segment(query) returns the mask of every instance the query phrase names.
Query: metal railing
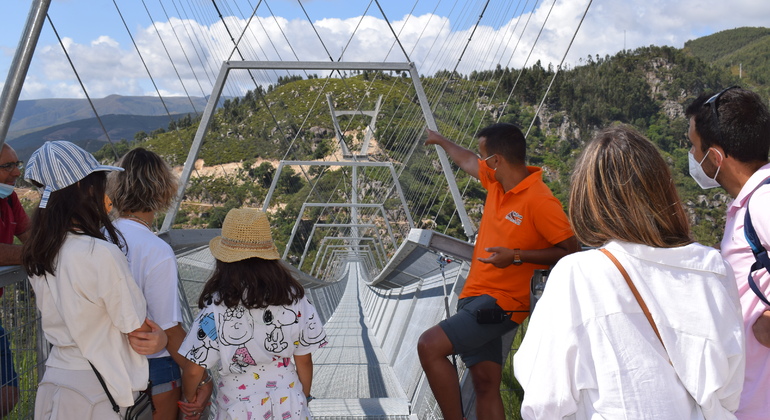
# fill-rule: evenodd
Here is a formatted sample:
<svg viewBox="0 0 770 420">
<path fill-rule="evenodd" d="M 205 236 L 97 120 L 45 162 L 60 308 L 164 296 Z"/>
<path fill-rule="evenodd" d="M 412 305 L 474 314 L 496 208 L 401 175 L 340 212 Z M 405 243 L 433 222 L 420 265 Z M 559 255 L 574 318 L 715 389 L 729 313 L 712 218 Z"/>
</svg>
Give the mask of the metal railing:
<svg viewBox="0 0 770 420">
<path fill-rule="evenodd" d="M 43 364 L 46 359 L 49 347 L 42 333 L 39 314 L 36 308 L 34 293 L 23 270 L 17 266 L 11 267 L 0 267 L 0 287 L 3 287 L 3 295 L 0 299 L 0 322 L 2 329 L 0 341 L 8 344 L 7 348 L 0 349 L 0 351 L 11 350 L 3 357 L 10 357 L 15 375 L 8 371 L 9 365 L 0 366 L 2 370 L 2 389 L 0 389 L 0 410 L 7 410 L 12 404 L 13 408 L 8 413 L 3 419 L 33 419 L 35 397 L 38 384 L 44 370 Z"/>
</svg>

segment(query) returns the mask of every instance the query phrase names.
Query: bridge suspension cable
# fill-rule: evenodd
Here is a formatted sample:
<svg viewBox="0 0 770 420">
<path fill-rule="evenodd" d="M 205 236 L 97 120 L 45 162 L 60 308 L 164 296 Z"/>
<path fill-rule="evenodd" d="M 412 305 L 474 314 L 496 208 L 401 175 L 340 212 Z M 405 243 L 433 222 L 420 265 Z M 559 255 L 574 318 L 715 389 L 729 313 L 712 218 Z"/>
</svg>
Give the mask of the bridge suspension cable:
<svg viewBox="0 0 770 420">
<path fill-rule="evenodd" d="M 105 127 L 100 116 L 95 107 L 80 76 L 71 59 L 70 56 L 49 15 L 46 13 L 46 17 L 73 71 L 95 116 L 101 127 L 116 159 L 119 158 L 118 154 L 106 128 Z"/>
</svg>

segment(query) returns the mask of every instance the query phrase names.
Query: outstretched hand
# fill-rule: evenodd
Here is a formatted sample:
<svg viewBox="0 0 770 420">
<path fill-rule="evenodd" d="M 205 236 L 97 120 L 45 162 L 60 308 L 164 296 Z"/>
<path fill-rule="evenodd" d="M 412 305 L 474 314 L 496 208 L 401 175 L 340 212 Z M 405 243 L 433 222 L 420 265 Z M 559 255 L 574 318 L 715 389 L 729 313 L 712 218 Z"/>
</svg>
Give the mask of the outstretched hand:
<svg viewBox="0 0 770 420">
<path fill-rule="evenodd" d="M 446 138 L 441 135 L 437 132 L 430 129 L 426 128 L 426 133 L 427 131 L 428 136 L 425 142 L 425 146 L 426 145 L 436 144 L 441 145 L 442 141 L 446 140 Z"/>
<path fill-rule="evenodd" d="M 502 247 L 489 247 L 484 250 L 491 253 L 490 257 L 482 258 L 478 258 L 478 261 L 489 264 L 491 264 L 498 268 L 504 268 L 508 266 L 513 262 L 514 256 L 513 250 L 508 248 Z"/>
<path fill-rule="evenodd" d="M 128 334 L 129 343 L 136 352 L 143 355 L 150 355 L 158 352 L 165 348 L 168 342 L 168 338 L 164 330 L 154 322 L 148 318 L 141 327 Z"/>
</svg>

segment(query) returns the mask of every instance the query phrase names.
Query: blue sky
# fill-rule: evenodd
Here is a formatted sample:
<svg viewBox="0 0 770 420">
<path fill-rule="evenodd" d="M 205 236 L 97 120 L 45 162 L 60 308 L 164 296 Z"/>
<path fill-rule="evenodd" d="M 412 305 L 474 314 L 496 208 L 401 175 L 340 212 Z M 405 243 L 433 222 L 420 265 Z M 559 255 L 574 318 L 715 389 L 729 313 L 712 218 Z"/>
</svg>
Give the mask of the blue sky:
<svg viewBox="0 0 770 420">
<path fill-rule="evenodd" d="M 573 66 L 587 55 L 613 54 L 625 47 L 630 49 L 650 45 L 669 45 L 680 48 L 688 40 L 719 31 L 744 26 L 770 26 L 770 0 L 733 0 L 729 2 L 714 0 L 594 0 L 566 61 Z M 155 94 L 148 81 L 143 79 L 143 70 L 122 59 L 136 53 L 111 0 L 52 0 L 49 13 L 61 36 L 67 38 L 68 49 L 87 84 L 91 97 L 102 97 L 110 94 L 135 95 Z M 445 22 L 443 29 L 430 28 L 423 43 L 468 31 L 475 21 L 484 0 L 379 0 L 388 18 L 397 27 L 411 25 L 412 32 L 427 29 L 418 26 Z M 359 20 L 370 0 L 303 0 L 302 3 L 316 26 L 322 30 L 333 55 L 342 50 L 348 39 L 350 30 L 360 23 L 377 37 L 387 37 L 383 17 L 373 2 L 366 15 L 372 18 L 365 21 Z M 83 97 L 82 93 L 65 60 L 51 28 L 46 22 L 21 98 L 26 99 L 50 97 Z M 149 8 L 157 25 L 162 29 L 167 21 L 159 5 L 163 5 L 173 17 L 175 5 L 204 5 L 210 9 L 211 1 L 196 0 L 116 0 L 133 35 L 150 57 L 163 54 L 159 43 L 153 44 L 154 29 L 143 4 Z M 538 58 L 544 63 L 558 63 L 568 40 L 589 0 L 558 0 L 549 21 L 550 29 L 538 40 L 539 46 L 529 64 Z M 320 53 L 317 39 L 296 0 L 268 0 L 267 4 L 292 38 L 299 54 L 306 54 L 314 60 L 329 59 Z M 30 7 L 30 0 L 6 0 L 0 20 L 0 84 L 4 81 Z M 373 35 L 361 30 L 361 38 L 346 51 L 345 61 L 372 61 L 380 59 L 374 52 L 380 45 L 364 37 Z M 518 0 L 491 0 L 486 13 L 489 20 L 487 32 L 495 32 L 511 21 L 496 21 L 493 16 L 505 8 L 520 4 Z M 419 45 L 414 45 L 420 70 L 447 68 L 447 64 L 419 55 Z M 227 10 L 233 3 L 247 9 L 259 0 L 218 0 L 224 15 L 236 14 Z M 214 30 L 217 16 L 202 16 L 195 20 L 212 38 L 218 36 Z M 543 16 L 552 0 L 540 0 L 536 11 L 526 10 L 524 15 Z M 162 94 L 179 95 L 180 91 L 171 83 L 160 87 Z M 257 15 L 274 21 L 263 1 Z M 524 64 L 518 56 L 509 63 L 514 67 Z M 469 8 L 464 14 L 459 12 L 464 6 Z M 411 38 L 407 36 L 402 40 L 408 44 Z"/>
</svg>

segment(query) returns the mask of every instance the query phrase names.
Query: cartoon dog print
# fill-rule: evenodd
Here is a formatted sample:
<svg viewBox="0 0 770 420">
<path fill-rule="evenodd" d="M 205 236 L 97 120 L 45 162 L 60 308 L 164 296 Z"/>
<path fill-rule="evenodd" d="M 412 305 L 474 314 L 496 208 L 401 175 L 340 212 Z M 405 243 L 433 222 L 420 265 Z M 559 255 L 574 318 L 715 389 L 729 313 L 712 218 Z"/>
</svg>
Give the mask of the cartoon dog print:
<svg viewBox="0 0 770 420">
<path fill-rule="evenodd" d="M 298 322 L 298 315 L 292 310 L 284 306 L 264 309 L 263 320 L 268 327 L 272 325 L 273 329 L 268 331 L 264 343 L 265 348 L 268 352 L 275 353 L 280 353 L 288 347 L 289 343 L 285 341 L 285 337 L 283 332 L 282 327 L 294 324 Z"/>
<path fill-rule="evenodd" d="M 194 346 L 187 352 L 186 357 L 204 368 L 209 368 L 207 361 L 211 350 L 218 350 L 213 343 L 217 341 L 218 336 L 213 312 L 203 315 L 199 323 L 199 327 L 196 333 L 196 335 L 200 343 L 199 347 Z"/>
</svg>

